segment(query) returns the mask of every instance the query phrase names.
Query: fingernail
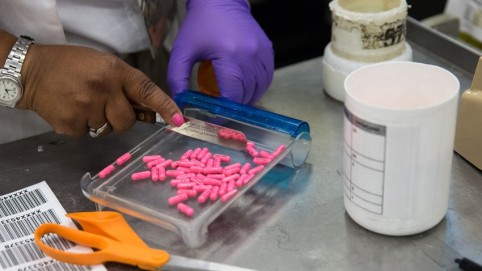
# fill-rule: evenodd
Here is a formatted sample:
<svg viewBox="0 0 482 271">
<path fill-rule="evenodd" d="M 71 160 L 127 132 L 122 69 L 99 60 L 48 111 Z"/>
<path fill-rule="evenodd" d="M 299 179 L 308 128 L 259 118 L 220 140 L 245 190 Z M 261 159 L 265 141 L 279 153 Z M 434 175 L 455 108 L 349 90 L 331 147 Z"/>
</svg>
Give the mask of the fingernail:
<svg viewBox="0 0 482 271">
<path fill-rule="evenodd" d="M 183 123 L 184 125 L 184 120 L 183 116 L 179 113 L 176 113 L 172 118 L 171 120 L 176 127 L 180 127 Z"/>
</svg>

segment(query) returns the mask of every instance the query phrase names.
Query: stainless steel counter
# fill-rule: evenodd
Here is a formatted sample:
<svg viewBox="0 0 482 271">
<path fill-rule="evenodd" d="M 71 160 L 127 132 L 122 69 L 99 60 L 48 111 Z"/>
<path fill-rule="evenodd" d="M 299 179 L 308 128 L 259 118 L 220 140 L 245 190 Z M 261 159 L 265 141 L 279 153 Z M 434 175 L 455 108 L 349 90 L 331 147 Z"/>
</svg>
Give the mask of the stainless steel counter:
<svg viewBox="0 0 482 271">
<path fill-rule="evenodd" d="M 143 221 L 128 216 L 129 222 L 144 240 L 154 247 L 168 249 L 171 253 L 260 270 L 457 270 L 453 261 L 457 257 L 468 257 L 482 264 L 482 176 L 480 171 L 454 153 L 449 209 L 444 220 L 433 228 L 423 233 L 406 237 L 393 237 L 376 234 L 357 225 L 345 212 L 343 204 L 342 169 L 343 134 L 343 104 L 328 97 L 321 88 L 321 59 L 314 59 L 277 70 L 273 84 L 258 106 L 268 110 L 308 121 L 310 125 L 313 141 L 306 165 L 290 174 L 272 174 L 262 180 L 209 226 L 209 238 L 206 244 L 196 249 L 187 248 L 178 235 Z M 69 212 L 95 210 L 95 206 L 83 196 L 79 183 L 84 172 L 97 172 L 116 158 L 138 144 L 159 127 L 138 123 L 133 129 L 122 135 L 112 135 L 98 139 L 85 138 L 75 139 L 49 133 L 6 144 L 0 145 L 0 194 L 4 194 L 44 180 L 48 183 L 64 207 Z M 460 78 L 463 90 L 470 84 L 471 75 L 456 67 L 450 65 L 414 44 L 415 60 L 440 65 L 450 69 Z M 131 267 L 115 264 L 107 264 L 108 270 L 137 270 Z"/>
</svg>

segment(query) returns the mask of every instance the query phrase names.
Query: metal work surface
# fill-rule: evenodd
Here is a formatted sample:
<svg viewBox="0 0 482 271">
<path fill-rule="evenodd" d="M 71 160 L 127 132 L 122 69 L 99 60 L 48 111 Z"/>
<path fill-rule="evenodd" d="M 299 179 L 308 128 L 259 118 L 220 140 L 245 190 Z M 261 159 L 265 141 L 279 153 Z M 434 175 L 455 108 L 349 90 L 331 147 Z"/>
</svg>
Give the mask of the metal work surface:
<svg viewBox="0 0 482 271">
<path fill-rule="evenodd" d="M 454 153 L 449 209 L 442 223 L 423 233 L 406 237 L 393 237 L 376 234 L 357 225 L 346 213 L 343 203 L 342 164 L 343 140 L 343 104 L 328 97 L 321 88 L 321 59 L 314 59 L 281 69 L 276 71 L 274 82 L 258 106 L 271 111 L 307 121 L 311 125 L 312 144 L 307 163 L 301 168 L 288 174 L 277 174 L 276 169 L 262 180 L 210 225 L 208 242 L 198 249 L 188 249 L 178 235 L 138 219 L 127 217 L 130 224 L 150 246 L 165 249 L 174 254 L 261 270 L 457 270 L 453 259 L 465 256 L 482 264 L 482 176 L 480 171 Z M 79 183 L 84 173 L 89 172 L 95 173 L 138 144 L 156 130 L 157 126 L 138 123 L 133 129 L 123 135 L 112 135 L 98 139 L 84 138 L 76 139 L 49 133 L 0 146 L 0 194 L 11 192 L 43 180 L 47 182 L 68 212 L 95 210 L 95 205 L 83 196 Z M 454 72 L 461 79 L 462 91 L 469 86 L 472 76 L 421 49 L 415 43 L 411 43 L 415 53 L 415 60 L 444 66 Z M 107 264 L 108 270 L 136 270 L 135 268 L 116 264 Z"/>
</svg>

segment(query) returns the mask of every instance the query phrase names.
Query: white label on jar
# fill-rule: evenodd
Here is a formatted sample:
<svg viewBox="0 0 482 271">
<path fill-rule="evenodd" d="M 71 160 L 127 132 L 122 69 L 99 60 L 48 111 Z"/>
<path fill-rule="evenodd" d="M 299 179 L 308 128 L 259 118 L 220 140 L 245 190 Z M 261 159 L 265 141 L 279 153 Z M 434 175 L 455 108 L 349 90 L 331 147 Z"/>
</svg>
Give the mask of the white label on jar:
<svg viewBox="0 0 482 271">
<path fill-rule="evenodd" d="M 382 24 L 370 23 L 363 23 L 349 20 L 343 17 L 333 14 L 334 33 L 338 29 L 342 29 L 351 32 L 359 34 L 357 38 L 361 40 L 362 48 L 365 49 L 376 49 L 383 48 L 395 45 L 405 41 L 406 33 L 406 22 L 405 18 L 392 21 L 388 21 Z"/>
<path fill-rule="evenodd" d="M 372 213 L 382 215 L 383 211 L 384 186 L 385 174 L 386 126 L 381 125 L 369 122 L 354 115 L 345 107 L 344 122 L 345 141 L 344 144 L 344 190 L 346 197 L 356 205 L 361 208 Z"/>
</svg>

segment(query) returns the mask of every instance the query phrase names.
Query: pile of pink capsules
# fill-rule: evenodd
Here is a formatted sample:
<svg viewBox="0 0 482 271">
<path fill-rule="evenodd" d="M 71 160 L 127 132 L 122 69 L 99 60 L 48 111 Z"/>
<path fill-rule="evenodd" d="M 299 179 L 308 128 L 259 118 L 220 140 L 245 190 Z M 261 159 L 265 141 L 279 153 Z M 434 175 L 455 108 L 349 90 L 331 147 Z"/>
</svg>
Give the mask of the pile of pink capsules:
<svg viewBox="0 0 482 271">
<path fill-rule="evenodd" d="M 253 142 L 248 141 L 246 147 L 246 151 L 252 158 L 253 165 L 248 162 L 242 164 L 238 162 L 231 163 L 231 157 L 227 155 L 213 153 L 207 148 L 188 149 L 176 162 L 171 159 L 166 159 L 160 155 L 149 155 L 143 156 L 142 160 L 146 164 L 147 170 L 133 173 L 130 178 L 134 181 L 149 179 L 155 182 L 170 180 L 171 186 L 177 187 L 177 193 L 168 199 L 167 203 L 170 205 L 176 205 L 178 210 L 188 216 L 194 216 L 194 209 L 185 203 L 191 198 L 197 198 L 198 203 L 204 203 L 209 200 L 214 201 L 220 198 L 222 202 L 225 202 L 239 191 L 237 190 L 246 184 L 269 163 L 286 149 L 286 146 L 282 144 L 271 153 L 264 150 L 258 150 Z M 98 173 L 100 178 L 104 178 L 114 170 L 114 165 L 110 165 Z M 131 158 L 131 154 L 127 153 L 115 160 L 117 164 L 121 165 Z"/>
</svg>

